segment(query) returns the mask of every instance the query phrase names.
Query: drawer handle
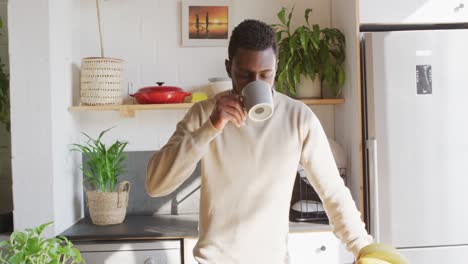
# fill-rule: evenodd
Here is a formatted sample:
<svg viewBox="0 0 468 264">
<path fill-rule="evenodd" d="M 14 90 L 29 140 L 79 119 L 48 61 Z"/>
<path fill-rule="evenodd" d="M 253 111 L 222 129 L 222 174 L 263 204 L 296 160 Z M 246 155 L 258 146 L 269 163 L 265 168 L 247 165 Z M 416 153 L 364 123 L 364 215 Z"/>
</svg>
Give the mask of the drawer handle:
<svg viewBox="0 0 468 264">
<path fill-rule="evenodd" d="M 144 264 L 156 264 L 156 262 L 153 257 L 151 257 L 147 258 L 144 262 Z"/>
<path fill-rule="evenodd" d="M 322 245 L 320 248 L 321 251 L 326 251 L 326 246 Z"/>
</svg>

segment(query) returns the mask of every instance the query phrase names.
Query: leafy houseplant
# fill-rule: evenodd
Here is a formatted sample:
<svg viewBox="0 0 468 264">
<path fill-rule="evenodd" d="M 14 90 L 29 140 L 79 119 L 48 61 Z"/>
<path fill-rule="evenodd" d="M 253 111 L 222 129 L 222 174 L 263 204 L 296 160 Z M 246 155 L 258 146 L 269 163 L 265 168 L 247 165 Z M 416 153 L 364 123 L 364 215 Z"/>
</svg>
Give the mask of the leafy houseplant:
<svg viewBox="0 0 468 264">
<path fill-rule="evenodd" d="M 345 37 L 337 28 L 327 28 L 321 29 L 318 24 L 310 25 L 309 18 L 312 9 L 305 9 L 305 15 L 306 25 L 302 25 L 292 32 L 291 27 L 291 20 L 294 8 L 289 13 L 286 19 L 286 8 L 283 8 L 276 14 L 281 23 L 272 25 L 276 32 L 279 49 L 279 61 L 276 82 L 277 89 L 281 92 L 296 95 L 297 87 L 301 81 L 301 77 L 307 77 L 313 80 L 317 77 L 319 78 L 321 91 L 325 86 L 330 87 L 334 96 L 338 97 L 341 93 L 345 78 L 343 66 L 345 58 Z"/>
<path fill-rule="evenodd" d="M 328 87 L 331 91 L 334 97 L 338 97 L 341 95 L 343 86 L 345 81 L 344 60 L 345 62 L 345 37 L 341 31 L 335 28 L 325 28 L 320 31 L 322 37 L 319 46 L 319 77 L 322 83 L 322 86 Z"/>
<path fill-rule="evenodd" d="M 111 128 L 101 132 L 97 139 L 93 139 L 85 133 L 81 133 L 86 136 L 88 140 L 85 145 L 77 144 L 73 144 L 76 148 L 72 150 L 78 151 L 85 155 L 87 159 L 85 163 L 81 168 L 87 181 L 99 191 L 102 192 L 111 192 L 115 190 L 118 178 L 124 171 L 123 166 L 123 162 L 125 159 L 125 155 L 123 152 L 128 143 L 118 140 L 108 148 L 105 145 L 101 140 L 105 133 L 107 133 Z"/>
<path fill-rule="evenodd" d="M 11 234 L 10 239 L 6 241 L 0 242 L 0 263 L 17 264 L 39 264 L 78 263 L 85 263 L 80 253 L 68 239 L 64 237 L 52 238 L 46 239 L 41 237 L 43 230 L 53 223 L 51 222 L 47 223 L 31 229 L 26 229 L 25 232 L 15 231 Z"/>
<path fill-rule="evenodd" d="M 118 140 L 108 148 L 102 141 L 103 137 L 111 128 L 101 132 L 96 140 L 84 133 L 88 140 L 85 144 L 73 144 L 74 148 L 71 150 L 81 152 L 86 158 L 86 160 L 81 168 L 86 181 L 91 190 L 86 190 L 86 198 L 90 213 L 93 223 L 100 225 L 115 224 L 123 222 L 125 215 L 128 202 L 128 194 L 130 190 L 130 185 L 128 181 L 121 182 L 117 192 L 116 188 L 119 176 L 124 173 L 124 168 L 123 163 L 126 158 L 124 150 L 128 142 Z"/>
</svg>

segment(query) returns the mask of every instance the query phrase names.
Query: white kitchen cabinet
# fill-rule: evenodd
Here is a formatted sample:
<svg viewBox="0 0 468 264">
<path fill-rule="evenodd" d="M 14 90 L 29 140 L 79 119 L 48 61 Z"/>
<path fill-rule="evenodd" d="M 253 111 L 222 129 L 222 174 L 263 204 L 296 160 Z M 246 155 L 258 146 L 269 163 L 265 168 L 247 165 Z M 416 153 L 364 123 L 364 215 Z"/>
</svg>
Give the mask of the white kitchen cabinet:
<svg viewBox="0 0 468 264">
<path fill-rule="evenodd" d="M 75 243 L 75 245 L 82 255 L 88 264 L 182 264 L 181 257 L 180 241 L 176 240 L 171 240 L 169 241 L 134 242 L 127 243 L 125 242 L 99 243 Z"/>
<path fill-rule="evenodd" d="M 346 251 L 344 245 L 330 232 L 306 232 L 302 233 L 290 233 L 288 237 L 288 247 L 290 260 L 290 264 L 308 264 L 312 263 L 331 264 L 351 264 L 354 262 L 354 258 L 352 254 Z M 185 264 L 197 264 L 193 256 L 192 252 L 198 238 L 183 238 L 184 247 L 183 256 Z"/>
<path fill-rule="evenodd" d="M 396 0 L 392 1 L 382 0 L 359 0 L 360 18 L 360 23 L 398 23 L 445 23 L 468 22 L 468 0 L 428 0 L 424 1 L 420 0 Z"/>
</svg>

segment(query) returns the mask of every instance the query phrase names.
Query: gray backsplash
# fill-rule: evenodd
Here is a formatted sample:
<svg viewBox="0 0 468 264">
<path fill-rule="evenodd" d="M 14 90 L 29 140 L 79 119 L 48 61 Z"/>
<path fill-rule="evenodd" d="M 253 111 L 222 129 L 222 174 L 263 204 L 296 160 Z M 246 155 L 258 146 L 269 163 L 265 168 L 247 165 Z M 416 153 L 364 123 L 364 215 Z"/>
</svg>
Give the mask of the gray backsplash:
<svg viewBox="0 0 468 264">
<path fill-rule="evenodd" d="M 127 215 L 141 215 L 164 214 L 199 214 L 199 209 L 200 185 L 201 182 L 200 177 L 201 172 L 199 163 L 192 175 L 173 192 L 167 196 L 155 198 L 150 197 L 146 192 L 145 187 L 146 170 L 149 159 L 154 155 L 155 151 L 137 151 L 133 152 L 126 152 L 127 158 L 125 165 L 127 172 L 120 177 L 120 181 L 126 180 L 130 182 L 131 186 L 127 211 Z M 84 214 L 89 215 L 88 209 Z"/>
</svg>

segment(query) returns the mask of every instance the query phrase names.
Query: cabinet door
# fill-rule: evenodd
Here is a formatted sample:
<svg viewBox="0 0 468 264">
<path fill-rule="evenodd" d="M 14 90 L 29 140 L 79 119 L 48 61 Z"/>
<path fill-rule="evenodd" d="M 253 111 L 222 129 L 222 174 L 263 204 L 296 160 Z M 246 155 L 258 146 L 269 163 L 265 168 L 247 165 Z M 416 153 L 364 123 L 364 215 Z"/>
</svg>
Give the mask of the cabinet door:
<svg viewBox="0 0 468 264">
<path fill-rule="evenodd" d="M 336 264 L 343 264 L 344 262 L 342 258 L 342 249 L 339 240 L 330 232 L 310 232 L 308 233 L 290 233 L 288 237 L 288 246 L 290 262 L 292 264 L 308 264 L 313 263 Z"/>
<path fill-rule="evenodd" d="M 120 251 L 98 252 L 83 252 L 82 256 L 88 264 L 182 264 L 180 253 L 180 251 L 175 249 L 171 249 L 169 250 L 159 250 L 137 251 Z"/>
<path fill-rule="evenodd" d="M 425 23 L 445 23 L 468 22 L 468 0 L 427 0 L 423 1 L 417 0 L 396 0 L 392 1 L 382 0 L 360 0 L 360 23 Z"/>
</svg>

